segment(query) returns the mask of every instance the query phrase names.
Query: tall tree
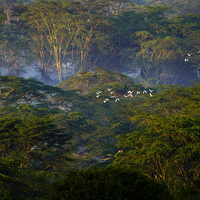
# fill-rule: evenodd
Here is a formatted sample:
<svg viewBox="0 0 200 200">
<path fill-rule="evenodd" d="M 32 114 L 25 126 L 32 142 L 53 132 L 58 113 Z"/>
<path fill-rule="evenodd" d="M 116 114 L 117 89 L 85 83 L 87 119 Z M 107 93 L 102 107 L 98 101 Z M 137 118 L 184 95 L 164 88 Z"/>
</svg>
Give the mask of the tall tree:
<svg viewBox="0 0 200 200">
<path fill-rule="evenodd" d="M 26 66 L 25 61 L 25 55 L 24 53 L 27 49 L 25 45 L 27 44 L 26 42 L 26 38 L 23 37 L 23 35 L 22 30 L 18 29 L 15 28 L 15 27 L 7 25 L 6 26 L 5 24 L 0 33 L 0 47 L 1 61 L 4 66 L 8 72 L 7 74 L 10 75 L 20 76 L 23 72 L 23 68 Z"/>
<path fill-rule="evenodd" d="M 77 10 L 77 15 L 72 17 L 75 25 L 76 23 L 76 29 L 77 31 L 73 40 L 71 44 L 71 49 L 70 54 L 71 52 L 72 64 L 75 56 L 78 64 L 79 70 L 91 70 L 95 65 L 100 56 L 103 51 L 103 49 L 109 45 L 108 39 L 109 39 L 107 34 L 105 34 L 105 30 L 108 26 L 108 21 L 105 15 L 106 12 L 104 8 L 111 4 L 107 1 L 101 1 L 103 2 L 95 1 L 88 1 L 83 4 L 80 4 Z M 76 51 L 73 50 L 75 46 Z"/>
<path fill-rule="evenodd" d="M 183 52 L 180 47 L 180 40 L 179 40 L 174 37 L 167 36 L 163 38 L 158 37 L 154 37 L 150 34 L 146 32 L 136 32 L 136 36 L 141 38 L 141 41 L 137 44 L 141 46 L 141 51 L 136 54 L 136 57 L 135 62 L 140 62 L 139 66 L 142 65 L 141 70 L 141 72 L 143 76 L 142 78 L 147 79 L 155 79 L 155 84 L 159 84 L 161 82 L 166 84 L 168 79 L 173 76 L 175 72 L 174 67 L 178 67 L 176 62 L 177 58 L 178 58 L 183 61 L 183 58 L 181 58 L 181 52 L 183 55 Z M 147 37 L 151 38 L 147 40 L 146 41 Z M 147 86 L 144 87 L 148 87 L 148 84 Z M 175 65 L 172 64 L 175 63 Z"/>
<path fill-rule="evenodd" d="M 101 21 L 97 14 L 101 14 L 102 8 L 106 6 L 104 2 L 100 3 L 88 2 L 83 4 L 76 2 L 61 1 L 57 2 L 49 1 L 38 1 L 37 3 L 27 6 L 27 10 L 19 16 L 25 20 L 27 25 L 30 29 L 30 35 L 37 32 L 37 41 L 40 42 L 40 46 L 44 44 L 43 40 L 45 39 L 48 43 L 49 47 L 47 48 L 54 59 L 56 64 L 56 69 L 58 72 L 60 82 L 62 82 L 62 66 L 64 62 L 68 62 L 64 55 L 71 54 L 72 58 L 72 62 L 74 65 L 74 55 L 76 56 L 75 61 L 79 63 L 79 67 L 83 69 L 83 66 L 88 66 L 91 61 L 89 52 L 91 49 L 90 47 L 93 42 L 91 41 L 99 41 L 99 43 L 105 39 L 101 33 L 95 33 L 98 26 Z M 32 34 L 32 30 L 34 30 Z M 43 50 L 39 51 L 42 52 Z"/>
<path fill-rule="evenodd" d="M 200 138 L 199 133 L 200 124 L 199 117 L 198 101 L 199 97 L 199 83 L 196 83 L 195 86 L 187 87 L 163 87 L 161 91 L 153 96 L 148 98 L 142 102 L 138 101 L 135 105 L 129 106 L 129 111 L 132 110 L 131 121 L 137 125 L 137 128 L 125 136 L 122 135 L 118 137 L 120 139 L 119 146 L 124 148 L 124 152 L 120 154 L 116 154 L 116 162 L 127 162 L 132 165 L 143 169 L 145 173 L 146 173 L 158 180 L 162 180 L 166 182 L 172 194 L 177 192 L 176 191 L 180 186 L 187 190 L 189 188 L 197 194 L 199 190 L 198 186 L 199 174 L 199 142 Z M 190 195 L 189 191 L 187 195 Z"/>
<path fill-rule="evenodd" d="M 26 21 L 26 23 L 30 29 L 34 30 L 34 32 L 37 31 L 37 40 L 35 37 L 35 42 L 40 42 L 40 54 L 41 52 L 40 58 L 42 59 L 44 57 L 43 48 L 42 50 L 44 43 L 44 39 L 48 42 L 49 48 L 47 47 L 45 48 L 49 49 L 50 53 L 48 57 L 52 54 L 56 64 L 55 68 L 57 70 L 60 82 L 62 82 L 62 74 L 63 52 L 63 42 L 68 39 L 67 38 L 66 29 L 68 21 L 67 19 L 69 18 L 71 14 L 67 11 L 67 7 L 69 7 L 71 3 L 65 3 L 61 1 L 57 2 L 47 1 L 38 1 L 38 2 L 28 6 L 28 7 L 27 11 L 21 14 L 20 17 Z M 34 39 L 34 36 L 30 31 L 30 34 L 32 34 L 32 39 Z"/>
</svg>

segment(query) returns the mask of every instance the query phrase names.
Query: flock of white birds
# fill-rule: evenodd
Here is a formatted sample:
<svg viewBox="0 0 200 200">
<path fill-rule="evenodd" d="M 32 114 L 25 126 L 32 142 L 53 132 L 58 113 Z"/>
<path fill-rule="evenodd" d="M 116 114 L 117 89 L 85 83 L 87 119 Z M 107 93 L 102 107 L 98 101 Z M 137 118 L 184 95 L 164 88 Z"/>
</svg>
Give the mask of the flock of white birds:
<svg viewBox="0 0 200 200">
<path fill-rule="evenodd" d="M 120 99 L 115 97 L 114 94 L 114 93 L 111 88 L 107 88 L 108 92 L 110 92 L 110 96 L 111 95 L 109 98 L 105 98 L 103 101 L 103 103 L 106 103 L 110 101 L 110 99 L 116 98 L 115 99 L 115 103 L 120 101 Z M 133 96 L 133 93 L 136 91 L 128 91 L 126 95 L 122 95 L 126 98 L 130 97 L 134 97 L 141 93 L 139 90 L 138 92 L 137 90 L 136 95 Z M 149 89 L 149 94 L 147 90 L 144 90 L 142 93 L 144 94 L 146 93 L 147 95 L 147 93 L 151 96 L 149 97 L 153 97 L 152 92 L 154 91 Z M 101 91 L 97 91 L 96 94 L 96 98 L 99 98 L 101 93 L 103 92 Z M 187 56 L 189 57 L 193 54 L 188 53 L 187 52 Z M 190 60 L 187 58 L 185 58 L 184 61 L 187 62 Z M 200 54 L 200 51 L 198 51 L 197 54 Z"/>
<path fill-rule="evenodd" d="M 190 60 L 187 58 L 185 58 L 184 61 L 187 62 Z M 187 53 L 187 55 L 189 58 L 192 54 Z M 200 51 L 198 51 L 197 54 L 200 54 Z"/>
<path fill-rule="evenodd" d="M 117 99 L 115 95 L 114 97 L 114 93 L 111 88 L 107 88 L 107 89 L 111 96 L 109 98 L 105 98 L 105 100 L 103 100 L 103 103 L 106 103 L 110 101 L 110 99 L 114 99 L 115 97 L 115 103 L 120 101 L 120 100 L 118 97 Z M 141 93 L 139 90 L 138 92 L 137 90 L 136 95 L 133 96 L 133 93 L 136 91 L 128 91 L 126 95 L 122 95 L 126 98 L 130 97 L 134 97 Z M 151 96 L 149 97 L 153 97 L 152 93 L 153 91 L 154 90 L 149 89 L 149 94 L 147 90 L 145 90 L 142 92 L 143 94 L 147 94 L 147 93 Z M 96 94 L 96 98 L 99 98 L 101 93 L 103 92 L 101 91 L 97 91 Z"/>
</svg>

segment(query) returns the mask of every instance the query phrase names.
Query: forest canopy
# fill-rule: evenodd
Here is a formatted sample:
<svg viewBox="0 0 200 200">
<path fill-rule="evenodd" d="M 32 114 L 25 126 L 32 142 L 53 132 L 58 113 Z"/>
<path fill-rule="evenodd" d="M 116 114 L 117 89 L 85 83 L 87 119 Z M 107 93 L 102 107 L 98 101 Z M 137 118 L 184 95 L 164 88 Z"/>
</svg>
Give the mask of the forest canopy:
<svg viewBox="0 0 200 200">
<path fill-rule="evenodd" d="M 166 3 L 166 1 L 143 1 L 143 3 L 135 1 L 130 2 L 94 1 L 87 1 L 84 3 L 80 1 L 42 1 L 20 2 L 12 0 L 8 6 L 8 1 L 0 2 L 2 6 L 1 13 L 1 17 L 2 21 L 0 33 L 0 50 L 1 56 L 0 60 L 3 74 L 19 76 L 27 72 L 27 68 L 32 67 L 38 72 L 38 79 L 55 86 L 55 85 L 82 71 L 94 71 L 96 66 L 108 70 L 114 70 L 128 75 L 138 83 L 142 83 L 144 87 L 150 87 L 156 84 L 185 84 L 190 85 L 192 80 L 198 81 L 199 77 L 200 43 L 199 39 L 200 15 L 195 10 L 199 9 L 199 5 L 198 0 L 188 1 L 175 1 Z M 6 17 L 3 11 L 7 13 L 7 19 L 5 22 Z M 56 75 L 53 80 L 51 73 Z"/>
<path fill-rule="evenodd" d="M 48 0 L 8 0 L 0 1 L 0 141 L 0 199 L 131 199 L 162 199 L 187 200 L 200 198 L 199 158 L 200 122 L 199 112 L 200 92 L 200 61 L 200 4 L 198 0 L 186 1 L 168 1 L 138 0 L 126 1 L 90 0 L 86 1 Z M 28 73 L 32 78 L 24 78 Z"/>
</svg>

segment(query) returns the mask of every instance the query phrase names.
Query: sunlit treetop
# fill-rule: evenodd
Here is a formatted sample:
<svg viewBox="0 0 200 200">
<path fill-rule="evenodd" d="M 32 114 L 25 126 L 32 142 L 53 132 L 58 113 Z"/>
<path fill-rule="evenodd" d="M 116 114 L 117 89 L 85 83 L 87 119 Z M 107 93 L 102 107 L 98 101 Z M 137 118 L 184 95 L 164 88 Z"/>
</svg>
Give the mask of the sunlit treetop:
<svg viewBox="0 0 200 200">
<path fill-rule="evenodd" d="M 65 81 L 57 85 L 57 86 L 66 90 L 80 90 L 82 94 L 87 94 L 93 91 L 95 87 L 95 90 L 98 90 L 98 87 L 104 86 L 102 87 L 108 87 L 105 85 L 122 83 L 125 84 L 137 84 L 132 81 L 129 77 L 119 73 L 108 70 L 106 70 L 96 67 L 96 73 L 92 72 L 88 72 L 84 71 L 79 72 L 77 76 L 72 77 Z"/>
</svg>

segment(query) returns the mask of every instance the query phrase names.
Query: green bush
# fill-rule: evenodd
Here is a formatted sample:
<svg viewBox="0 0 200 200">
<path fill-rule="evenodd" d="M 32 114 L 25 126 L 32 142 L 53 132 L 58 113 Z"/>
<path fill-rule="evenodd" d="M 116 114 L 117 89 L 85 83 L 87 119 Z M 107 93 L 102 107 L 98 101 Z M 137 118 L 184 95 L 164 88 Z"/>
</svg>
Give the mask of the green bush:
<svg viewBox="0 0 200 200">
<path fill-rule="evenodd" d="M 123 166 L 110 166 L 103 168 L 93 168 L 82 170 L 68 171 L 65 178 L 59 181 L 55 182 L 51 184 L 50 194 L 45 198 L 51 200 L 61 199 L 70 200 L 131 200 L 168 200 L 173 199 L 163 183 L 158 182 L 142 174 L 137 170 Z"/>
</svg>

